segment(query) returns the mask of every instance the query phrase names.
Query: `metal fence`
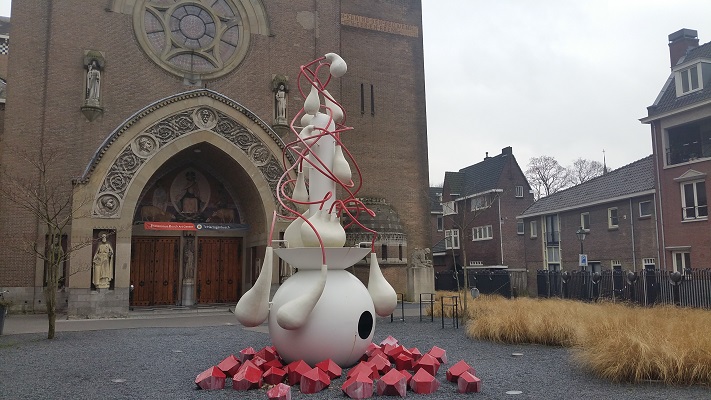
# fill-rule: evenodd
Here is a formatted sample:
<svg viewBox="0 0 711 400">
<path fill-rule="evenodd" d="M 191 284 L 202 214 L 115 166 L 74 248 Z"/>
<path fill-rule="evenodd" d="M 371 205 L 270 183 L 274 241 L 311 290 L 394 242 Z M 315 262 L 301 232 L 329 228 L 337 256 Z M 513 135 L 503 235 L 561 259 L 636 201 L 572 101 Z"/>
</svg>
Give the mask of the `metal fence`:
<svg viewBox="0 0 711 400">
<path fill-rule="evenodd" d="M 502 270 L 485 270 L 468 270 L 468 287 L 472 288 L 476 287 L 481 294 L 498 294 L 508 298 L 515 297 L 520 289 L 517 285 L 523 280 L 516 271 Z M 445 271 L 435 273 L 435 290 L 442 291 L 458 291 L 464 288 L 464 272 Z M 524 284 L 525 286 L 525 278 L 523 278 Z"/>
<path fill-rule="evenodd" d="M 611 270 L 595 273 L 584 271 L 556 271 L 538 270 L 537 275 L 538 297 L 545 298 L 555 297 L 588 301 L 596 301 L 600 299 L 615 301 L 625 301 L 647 306 L 659 304 L 679 305 L 684 307 L 711 308 L 711 269 L 693 270 L 687 269 L 684 273 L 647 269 L 636 272 L 627 272 Z"/>
</svg>

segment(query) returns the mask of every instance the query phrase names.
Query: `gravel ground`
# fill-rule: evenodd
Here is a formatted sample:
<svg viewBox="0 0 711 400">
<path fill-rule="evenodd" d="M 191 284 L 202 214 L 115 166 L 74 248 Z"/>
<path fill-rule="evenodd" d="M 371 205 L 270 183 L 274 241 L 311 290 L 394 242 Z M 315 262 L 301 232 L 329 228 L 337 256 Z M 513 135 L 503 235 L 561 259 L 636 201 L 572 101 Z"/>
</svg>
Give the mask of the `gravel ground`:
<svg viewBox="0 0 711 400">
<path fill-rule="evenodd" d="M 0 399 L 222 399 L 266 399 L 266 389 L 238 392 L 232 390 L 229 378 L 225 389 L 217 391 L 196 390 L 194 380 L 197 374 L 243 348 L 251 346 L 257 350 L 271 343 L 267 334 L 233 325 L 212 327 L 127 329 L 58 333 L 56 339 L 48 341 L 45 334 L 31 334 L 0 336 Z M 434 395 L 419 395 L 408 390 L 407 397 L 437 400 L 469 396 L 482 399 L 711 399 L 711 390 L 705 386 L 666 386 L 658 383 L 628 384 L 615 384 L 592 377 L 574 365 L 567 349 L 534 345 L 504 345 L 468 339 L 463 326 L 458 329 L 448 326 L 442 330 L 440 320 L 420 322 L 418 317 L 406 317 L 404 322 L 381 318 L 377 321 L 374 342 L 378 343 L 390 334 L 407 347 L 418 347 L 423 353 L 435 345 L 446 350 L 449 362 L 436 374 L 442 385 Z M 463 359 L 475 368 L 484 385 L 481 393 L 464 395 L 457 394 L 456 385 L 445 380 L 446 368 Z M 344 377 L 333 381 L 330 387 L 316 394 L 302 395 L 296 386 L 292 388 L 292 399 L 321 399 L 348 398 L 340 391 Z M 520 391 L 522 394 L 506 394 L 510 391 Z M 511 356 L 521 352 L 523 356 Z"/>
</svg>

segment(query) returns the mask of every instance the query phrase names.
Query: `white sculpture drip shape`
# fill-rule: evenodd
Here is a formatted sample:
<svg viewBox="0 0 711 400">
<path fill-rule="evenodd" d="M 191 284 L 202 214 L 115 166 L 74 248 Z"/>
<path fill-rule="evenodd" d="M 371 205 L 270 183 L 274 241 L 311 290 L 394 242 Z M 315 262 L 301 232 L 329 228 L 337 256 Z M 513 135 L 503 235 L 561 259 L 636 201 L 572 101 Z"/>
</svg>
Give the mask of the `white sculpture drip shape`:
<svg viewBox="0 0 711 400">
<path fill-rule="evenodd" d="M 312 288 L 308 288 L 304 294 L 289 302 L 280 307 L 275 318 L 279 326 L 287 330 L 295 330 L 300 328 L 304 325 L 315 306 L 319 300 L 324 290 L 327 278 L 327 266 L 322 264 L 319 278 Z"/>
<path fill-rule="evenodd" d="M 245 326 L 252 327 L 260 325 L 268 318 L 269 310 L 269 297 L 271 285 L 273 260 L 273 248 L 267 246 L 261 272 L 253 287 L 242 296 L 235 307 L 234 313 L 238 321 Z"/>
<path fill-rule="evenodd" d="M 376 254 L 371 252 L 368 287 L 368 291 L 373 301 L 375 307 L 375 311 L 379 316 L 384 317 L 391 314 L 397 306 L 397 294 L 384 277 L 378 263 Z"/>
</svg>

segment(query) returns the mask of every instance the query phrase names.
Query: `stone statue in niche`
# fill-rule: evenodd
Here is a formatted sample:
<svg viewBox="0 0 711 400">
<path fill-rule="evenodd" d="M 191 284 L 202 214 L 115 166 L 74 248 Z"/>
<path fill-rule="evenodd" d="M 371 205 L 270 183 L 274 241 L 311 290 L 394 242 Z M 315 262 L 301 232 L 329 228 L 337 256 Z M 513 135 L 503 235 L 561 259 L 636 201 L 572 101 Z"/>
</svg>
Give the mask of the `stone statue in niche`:
<svg viewBox="0 0 711 400">
<path fill-rule="evenodd" d="M 105 233 L 100 235 L 101 241 L 93 258 L 93 269 L 92 267 L 93 277 L 92 282 L 97 289 L 109 288 L 110 282 L 113 278 L 113 270 L 114 252 L 111 244 L 107 242 L 107 236 Z"/>
<path fill-rule="evenodd" d="M 96 59 L 92 59 L 89 63 L 87 67 L 86 86 L 86 97 L 85 97 L 87 104 L 95 105 L 99 105 L 100 101 L 100 95 L 101 73 L 99 63 Z"/>
<path fill-rule="evenodd" d="M 184 279 L 194 279 L 194 260 L 193 239 L 187 239 L 185 243 L 184 258 Z"/>
<path fill-rule="evenodd" d="M 277 87 L 275 91 L 275 124 L 283 125 L 287 125 L 287 95 L 288 91 L 284 82 L 280 82 Z"/>
</svg>

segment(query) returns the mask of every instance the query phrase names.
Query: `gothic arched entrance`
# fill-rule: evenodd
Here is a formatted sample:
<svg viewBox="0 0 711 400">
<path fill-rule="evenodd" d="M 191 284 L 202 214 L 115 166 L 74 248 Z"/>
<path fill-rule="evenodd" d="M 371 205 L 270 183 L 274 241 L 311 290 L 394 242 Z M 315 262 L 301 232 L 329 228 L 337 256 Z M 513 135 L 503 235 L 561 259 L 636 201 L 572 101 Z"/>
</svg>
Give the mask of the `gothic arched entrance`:
<svg viewBox="0 0 711 400">
<path fill-rule="evenodd" d="M 284 171 L 281 164 L 283 144 L 271 128 L 247 109 L 215 92 L 207 90 L 196 90 L 164 99 L 137 113 L 108 137 L 88 166 L 75 191 L 75 204 L 88 215 L 72 225 L 72 238 L 76 240 L 91 238 L 99 231 L 114 234 L 111 243 L 115 244 L 115 272 L 110 290 L 98 289 L 91 284 L 92 271 L 82 272 L 70 282 L 70 299 L 86 290 L 97 295 L 92 315 L 120 314 L 124 304 L 128 312 L 130 285 L 134 287 L 131 302 L 136 305 L 182 304 L 225 302 L 236 302 L 252 281 L 253 254 L 259 254 L 266 244 L 269 226 L 277 204 L 274 197 L 277 181 Z M 81 249 L 76 256 L 91 261 L 91 250 Z"/>
</svg>

